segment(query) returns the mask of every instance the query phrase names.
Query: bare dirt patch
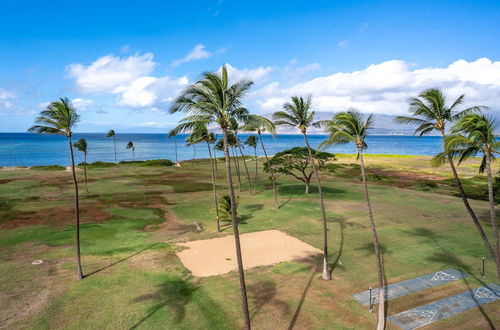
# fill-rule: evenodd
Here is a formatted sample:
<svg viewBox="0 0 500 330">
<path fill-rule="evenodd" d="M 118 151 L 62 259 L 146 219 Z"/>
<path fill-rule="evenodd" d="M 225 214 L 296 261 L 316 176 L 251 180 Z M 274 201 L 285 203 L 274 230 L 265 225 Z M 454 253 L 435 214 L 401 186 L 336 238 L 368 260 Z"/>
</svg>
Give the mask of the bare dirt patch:
<svg viewBox="0 0 500 330">
<path fill-rule="evenodd" d="M 298 239 L 276 230 L 263 231 L 243 234 L 240 236 L 242 249 L 244 268 L 247 269 L 254 267 L 274 264 L 285 261 L 293 261 L 302 260 L 322 253 L 322 251 Z M 237 268 L 236 254 L 234 247 L 234 239 L 232 235 L 211 239 L 194 241 L 177 244 L 188 249 L 176 253 L 184 265 L 184 266 L 190 270 L 194 276 L 200 277 L 225 274 Z"/>
<path fill-rule="evenodd" d="M 16 214 L 12 214 L 16 217 L 0 224 L 0 229 L 13 229 L 18 227 L 34 225 L 49 225 L 53 226 L 73 224 L 75 211 L 73 205 L 60 207 L 40 209 L 38 212 L 23 212 Z M 107 213 L 99 203 L 90 203 L 81 205 L 81 223 L 90 223 L 103 222 L 111 218 L 111 215 Z"/>
</svg>

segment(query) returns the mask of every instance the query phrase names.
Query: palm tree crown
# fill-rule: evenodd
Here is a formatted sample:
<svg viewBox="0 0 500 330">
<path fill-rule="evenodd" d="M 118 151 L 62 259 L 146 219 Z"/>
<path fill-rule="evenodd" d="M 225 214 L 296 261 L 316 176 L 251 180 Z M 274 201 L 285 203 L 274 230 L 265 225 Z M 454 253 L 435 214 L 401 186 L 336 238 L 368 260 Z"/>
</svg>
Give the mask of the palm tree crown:
<svg viewBox="0 0 500 330">
<path fill-rule="evenodd" d="M 42 134 L 58 134 L 65 135 L 68 137 L 72 137 L 72 129 L 79 120 L 79 116 L 77 113 L 76 109 L 68 98 L 60 98 L 59 101 L 52 102 L 45 110 L 41 111 L 40 116 L 35 119 L 35 123 L 38 124 L 29 128 L 28 132 L 34 132 Z"/>
<path fill-rule="evenodd" d="M 249 115 L 248 110 L 242 106 L 241 100 L 253 82 L 246 80 L 241 80 L 229 86 L 227 70 L 225 64 L 221 69 L 221 73 L 208 72 L 203 74 L 203 78 L 187 88 L 175 101 L 170 109 L 170 113 L 174 113 L 183 111 L 189 114 L 186 118 L 182 119 L 178 128 L 184 130 L 191 130 L 191 128 L 201 122 L 207 124 L 217 123 L 223 129 L 229 129 L 233 120 L 240 121 L 245 121 Z"/>
<path fill-rule="evenodd" d="M 410 110 L 414 117 L 406 116 L 397 116 L 396 121 L 403 124 L 407 124 L 418 125 L 414 134 L 424 135 L 436 130 L 444 135 L 446 127 L 446 122 L 453 122 L 471 113 L 477 112 L 487 107 L 481 106 L 474 106 L 461 110 L 456 109 L 464 103 L 464 95 L 459 96 L 450 106 L 446 106 L 446 99 L 440 89 L 432 88 L 424 91 L 417 97 L 413 97 L 409 99 Z"/>
<path fill-rule="evenodd" d="M 78 141 L 73 144 L 76 149 L 84 153 L 88 152 L 87 151 L 87 143 L 85 139 L 84 138 L 80 138 Z"/>
<path fill-rule="evenodd" d="M 368 134 L 369 129 L 371 129 L 373 124 L 373 117 L 371 114 L 365 119 L 363 115 L 356 110 L 353 109 L 346 112 L 340 113 L 334 116 L 332 120 L 322 122 L 322 125 L 329 134 L 329 138 L 320 144 L 320 147 L 330 146 L 336 144 L 341 144 L 354 142 L 359 150 L 363 150 L 367 148 L 367 145 L 365 141 Z"/>
<path fill-rule="evenodd" d="M 313 122 L 315 112 L 310 110 L 313 96 L 309 95 L 305 97 L 299 96 L 294 96 L 291 98 L 291 102 L 286 102 L 283 106 L 284 111 L 278 111 L 273 114 L 273 118 L 276 126 L 281 125 L 296 127 L 303 133 L 311 126 L 317 126 L 317 123 Z"/>
<path fill-rule="evenodd" d="M 495 154 L 500 153 L 500 142 L 497 141 L 495 136 L 496 124 L 494 120 L 482 114 L 473 113 L 463 117 L 453 125 L 451 131 L 452 135 L 445 137 L 445 151 L 437 155 L 433 158 L 433 165 L 436 167 L 442 165 L 446 160 L 445 154 L 449 154 L 458 159 L 459 164 L 468 158 L 477 156 L 477 154 L 482 154 L 483 156 L 479 170 L 482 174 L 486 168 L 486 158 L 488 157 L 492 160 L 496 159 Z"/>
<path fill-rule="evenodd" d="M 250 136 L 245 140 L 244 144 L 250 147 L 255 148 L 257 147 L 257 138 L 254 136 Z"/>
<path fill-rule="evenodd" d="M 268 132 L 274 136 L 276 133 L 276 125 L 270 120 L 262 116 L 256 115 L 250 115 L 247 119 L 246 123 L 241 129 L 245 132 L 254 132 L 260 135 L 261 133 Z"/>
<path fill-rule="evenodd" d="M 106 136 L 109 137 L 114 137 L 115 135 L 115 131 L 114 130 L 110 130 L 107 134 Z"/>
<path fill-rule="evenodd" d="M 135 150 L 135 149 L 134 145 L 132 141 L 129 141 L 126 146 L 126 149 L 130 149 Z"/>
</svg>

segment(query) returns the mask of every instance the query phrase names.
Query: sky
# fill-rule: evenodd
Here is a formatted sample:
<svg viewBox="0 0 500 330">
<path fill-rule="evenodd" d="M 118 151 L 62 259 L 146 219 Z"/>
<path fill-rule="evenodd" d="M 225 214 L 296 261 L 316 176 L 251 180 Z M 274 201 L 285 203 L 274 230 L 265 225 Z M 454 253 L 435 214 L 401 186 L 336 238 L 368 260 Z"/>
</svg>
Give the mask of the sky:
<svg viewBox="0 0 500 330">
<path fill-rule="evenodd" d="M 120 132 L 165 132 L 174 127 L 182 115 L 169 115 L 168 110 L 171 102 L 184 88 L 198 79 L 203 72 L 218 70 L 225 63 L 231 80 L 252 79 L 254 84 L 244 101 L 250 112 L 266 115 L 278 110 L 293 95 L 313 94 L 313 108 L 324 115 L 353 108 L 365 113 L 396 115 L 407 113 L 407 99 L 430 87 L 442 88 L 450 101 L 462 94 L 466 96 L 466 105 L 486 105 L 494 116 L 500 115 L 500 1 L 330 1 L 326 0 L 306 1 L 234 1 L 225 0 L 203 1 L 57 1 L 0 0 L 0 132 L 23 132 L 32 125 L 35 117 L 48 103 L 62 97 L 69 97 L 82 116 L 75 132 L 104 132 L 110 129 Z"/>
</svg>

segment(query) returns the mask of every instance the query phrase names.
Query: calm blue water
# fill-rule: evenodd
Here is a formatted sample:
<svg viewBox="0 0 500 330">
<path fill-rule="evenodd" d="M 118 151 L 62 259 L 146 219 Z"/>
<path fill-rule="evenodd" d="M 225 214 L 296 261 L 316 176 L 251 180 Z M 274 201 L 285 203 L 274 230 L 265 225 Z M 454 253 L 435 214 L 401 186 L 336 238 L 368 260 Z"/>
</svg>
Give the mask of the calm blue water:
<svg viewBox="0 0 500 330">
<path fill-rule="evenodd" d="M 58 164 L 63 165 L 69 165 L 69 154 L 67 138 L 63 136 L 52 136 L 27 133 L 0 133 L 0 166 L 23 166 Z M 413 136 L 371 136 L 367 141 L 369 147 L 366 153 L 383 154 L 422 155 L 434 155 L 442 149 L 441 137 L 431 136 L 420 138 Z M 132 152 L 125 148 L 128 141 L 133 141 L 136 149 L 136 159 L 141 160 L 165 158 L 175 160 L 174 139 L 167 140 L 165 134 L 124 134 L 116 134 L 117 160 L 132 160 Z M 106 137 L 104 133 L 83 133 L 74 135 L 73 140 L 83 137 L 88 141 L 88 162 L 99 161 L 114 162 L 113 140 Z M 296 146 L 305 146 L 302 135 L 279 135 L 274 138 L 264 135 L 264 142 L 269 155 Z M 181 135 L 177 137 L 178 155 L 178 160 L 192 159 L 194 152 L 192 147 L 186 147 L 184 142 L 186 135 Z M 355 153 L 354 145 L 342 145 L 332 148 L 330 152 L 347 153 Z M 323 135 L 311 135 L 309 139 L 312 147 L 315 147 L 327 137 Z M 196 146 L 196 157 L 208 157 L 206 145 L 202 144 Z M 75 150 L 76 162 L 83 162 L 83 155 Z M 244 153 L 253 154 L 253 149 L 246 148 Z M 244 141 L 248 134 L 239 134 L 240 139 Z M 262 150 L 258 147 L 258 154 L 263 155 Z"/>
</svg>

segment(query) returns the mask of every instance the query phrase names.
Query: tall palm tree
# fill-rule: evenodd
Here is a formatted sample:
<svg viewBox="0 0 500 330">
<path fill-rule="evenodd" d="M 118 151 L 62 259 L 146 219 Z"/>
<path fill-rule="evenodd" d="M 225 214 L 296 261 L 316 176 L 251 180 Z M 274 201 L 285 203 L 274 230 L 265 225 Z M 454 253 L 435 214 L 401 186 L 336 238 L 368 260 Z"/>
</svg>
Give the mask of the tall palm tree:
<svg viewBox="0 0 500 330">
<path fill-rule="evenodd" d="M 216 153 L 216 150 L 215 145 L 217 141 L 217 134 L 211 133 L 209 135 L 209 142 L 211 146 L 212 144 L 213 158 L 213 162 L 215 169 L 215 178 L 217 179 L 219 178 L 218 171 L 218 164 L 217 166 L 218 161 Z"/>
<path fill-rule="evenodd" d="M 254 192 L 255 194 L 257 178 L 258 174 L 258 166 L 257 147 L 257 139 L 256 137 L 252 135 L 247 138 L 244 143 L 245 144 L 248 146 L 253 148 L 254 149 L 255 163 L 255 168 L 254 183 L 253 188 L 254 186 Z"/>
<path fill-rule="evenodd" d="M 174 142 L 175 158 L 175 163 L 177 166 L 179 165 L 178 160 L 177 149 L 177 145 L 176 141 L 177 137 L 177 133 L 173 130 L 172 130 L 167 134 L 167 138 L 169 139 L 173 137 L 174 138 Z"/>
<path fill-rule="evenodd" d="M 243 164 L 245 168 L 246 173 L 249 187 L 249 191 L 253 196 L 253 193 L 251 181 L 249 172 L 248 167 L 246 163 L 245 157 L 242 150 L 241 143 L 240 139 L 237 137 L 240 127 L 237 121 L 233 120 L 232 122 L 231 129 L 235 137 L 236 142 L 236 146 L 238 149 L 243 159 Z"/>
<path fill-rule="evenodd" d="M 86 168 L 87 162 L 86 163 L 87 151 L 87 143 L 85 139 L 84 138 L 80 138 L 80 139 L 72 145 L 78 150 L 83 153 L 84 157 L 84 163 L 83 161 L 84 171 L 84 180 L 86 192 L 89 193 L 88 189 L 87 178 L 87 172 Z"/>
<path fill-rule="evenodd" d="M 334 116 L 332 120 L 326 121 L 323 125 L 329 134 L 328 140 L 321 143 L 319 147 L 330 146 L 337 144 L 354 143 L 357 148 L 357 153 L 360 164 L 362 177 L 364 188 L 364 193 L 371 227 L 372 237 L 375 253 L 378 277 L 379 293 L 379 297 L 378 320 L 377 329 L 382 330 L 385 328 L 385 299 L 384 281 L 381 251 L 369 196 L 365 166 L 363 156 L 363 150 L 367 148 L 366 139 L 368 132 L 372 127 L 373 121 L 372 114 L 366 118 L 361 114 L 353 109 L 349 111 L 340 113 Z"/>
<path fill-rule="evenodd" d="M 198 141 L 203 141 L 207 144 L 207 148 L 209 153 L 211 168 L 211 174 L 213 193 L 215 208 L 217 231 L 220 232 L 220 222 L 218 200 L 216 188 L 215 175 L 215 171 L 211 147 L 210 145 L 216 140 L 215 134 L 211 132 L 208 132 L 207 124 L 204 122 L 199 122 L 193 126 L 189 125 L 181 124 L 172 130 L 175 134 L 185 131 L 189 127 L 191 128 L 191 132 L 190 139 L 194 142 Z"/>
<path fill-rule="evenodd" d="M 132 150 L 133 158 L 134 163 L 135 161 L 135 147 L 132 141 L 129 141 L 126 146 L 126 149 Z"/>
<path fill-rule="evenodd" d="M 482 161 L 479 168 L 479 172 L 483 174 L 486 169 L 488 181 L 488 194 L 489 200 L 490 218 L 492 226 L 494 246 L 495 260 L 497 267 L 497 276 L 500 281 L 500 259 L 499 236 L 495 208 L 495 199 L 493 191 L 493 178 L 491 166 L 500 150 L 500 142 L 497 141 L 495 135 L 496 128 L 495 121 L 482 114 L 474 114 L 466 115 L 457 121 L 453 126 L 451 130 L 452 135 L 447 136 L 445 140 L 445 151 L 437 155 L 433 158 L 433 165 L 437 167 L 445 163 L 448 155 L 458 159 L 459 166 L 465 160 L 478 155 L 482 155 Z"/>
<path fill-rule="evenodd" d="M 298 128 L 302 134 L 305 142 L 308 149 L 312 167 L 316 178 L 323 221 L 323 249 L 324 253 L 323 268 L 323 279 L 330 280 L 331 276 L 328 266 L 328 252 L 327 221 L 322 188 L 321 181 L 307 137 L 307 129 L 311 126 L 318 126 L 319 124 L 313 121 L 315 112 L 311 111 L 312 95 L 305 96 L 307 97 L 298 96 L 294 96 L 291 98 L 291 102 L 286 102 L 283 106 L 283 111 L 278 111 L 273 114 L 273 118 L 276 126 L 284 125 Z"/>
<path fill-rule="evenodd" d="M 232 154 L 232 157 L 230 156 L 232 159 L 234 164 L 235 170 L 237 175 L 238 191 L 241 192 L 241 178 L 240 174 L 239 163 L 235 149 L 236 147 L 237 142 L 236 138 L 234 134 L 231 130 L 228 130 L 228 145 Z M 222 138 L 222 148 L 224 145 L 224 141 Z"/>
<path fill-rule="evenodd" d="M 274 137 L 276 133 L 276 127 L 273 122 L 266 118 L 261 116 L 255 115 L 251 115 L 248 119 L 246 123 L 243 127 L 243 131 L 249 132 L 253 132 L 257 133 L 267 162 L 268 164 L 270 160 L 263 142 L 262 133 L 268 132 Z M 269 168 L 271 176 L 272 186 L 273 186 L 275 203 L 275 208 L 277 209 L 279 208 L 278 195 L 274 170 L 273 170 L 271 166 Z"/>
<path fill-rule="evenodd" d="M 397 116 L 396 121 L 403 124 L 407 124 L 418 125 L 414 133 L 422 136 L 437 131 L 445 139 L 447 135 L 446 130 L 446 124 L 454 122 L 469 114 L 479 112 L 487 107 L 481 106 L 472 106 L 462 110 L 457 109 L 464 101 L 464 95 L 459 96 L 449 107 L 446 103 L 446 98 L 439 89 L 432 88 L 424 91 L 417 97 L 413 97 L 409 99 L 409 109 L 413 116 Z M 452 154 L 446 153 L 446 160 L 450 167 L 458 190 L 465 206 L 484 243 L 492 258 L 496 261 L 496 256 L 493 248 L 483 228 L 469 202 L 456 169 L 453 159 Z"/>
<path fill-rule="evenodd" d="M 116 143 L 116 135 L 114 130 L 110 130 L 107 134 L 106 136 L 109 138 L 111 137 L 113 138 L 114 146 L 114 154 L 115 164 L 117 164 L 117 160 Z"/>
<path fill-rule="evenodd" d="M 49 104 L 45 110 L 41 111 L 40 116 L 35 119 L 36 125 L 29 128 L 28 132 L 35 132 L 41 134 L 52 134 L 65 135 L 68 139 L 74 188 L 75 202 L 76 239 L 77 278 L 81 280 L 84 278 L 81 265 L 80 246 L 80 224 L 79 201 L 78 184 L 76 176 L 75 165 L 72 141 L 72 129 L 80 119 L 76 109 L 68 98 L 60 98 L 59 100 Z"/>
<path fill-rule="evenodd" d="M 192 133 L 186 137 L 186 146 L 192 146 L 194 151 L 193 158 L 191 164 L 193 165 L 196 158 L 196 149 L 195 145 L 200 142 L 201 142 L 201 138 L 200 140 L 199 136 L 195 135 Z"/>
<path fill-rule="evenodd" d="M 230 85 L 228 81 L 228 75 L 226 66 L 224 65 L 219 72 L 204 73 L 202 78 L 192 85 L 185 89 L 182 93 L 174 102 L 170 110 L 170 113 L 185 112 L 189 115 L 180 122 L 192 127 L 201 121 L 207 124 L 217 124 L 222 131 L 223 135 L 227 182 L 231 205 L 231 220 L 233 231 L 237 259 L 242 307 L 245 328 L 250 330 L 250 320 L 243 263 L 241 251 L 239 232 L 236 216 L 236 210 L 235 206 L 236 198 L 234 190 L 229 153 L 228 132 L 232 120 L 245 121 L 249 114 L 247 109 L 242 106 L 242 100 L 248 90 L 252 86 L 252 81 L 242 80 L 238 81 Z"/>
</svg>

